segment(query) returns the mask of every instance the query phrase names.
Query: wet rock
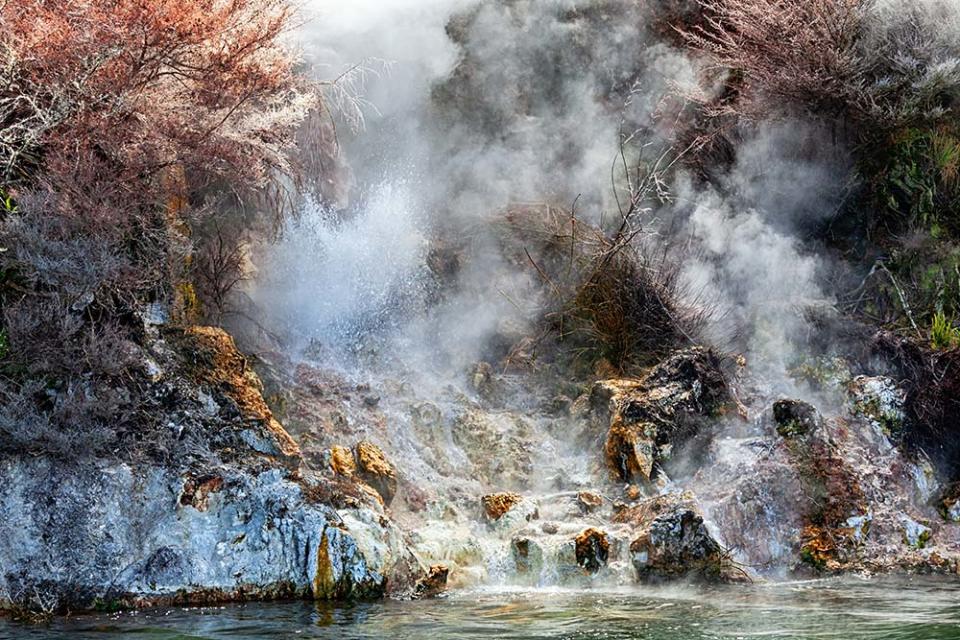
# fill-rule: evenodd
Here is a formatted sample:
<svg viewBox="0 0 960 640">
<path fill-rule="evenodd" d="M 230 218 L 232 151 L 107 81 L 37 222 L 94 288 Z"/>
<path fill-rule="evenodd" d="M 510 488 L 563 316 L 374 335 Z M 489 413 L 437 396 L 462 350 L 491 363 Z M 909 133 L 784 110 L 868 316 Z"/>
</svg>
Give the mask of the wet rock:
<svg viewBox="0 0 960 640">
<path fill-rule="evenodd" d="M 886 377 L 877 377 L 859 376 L 848 382 L 847 389 L 851 414 L 864 419 L 888 436 L 894 438 L 902 434 L 906 417 L 905 409 L 906 401 L 906 393 L 893 379 Z"/>
<path fill-rule="evenodd" d="M 594 528 L 588 528 L 575 538 L 575 551 L 577 564 L 591 573 L 595 573 L 607 564 L 610 548 L 610 544 L 606 533 Z"/>
<path fill-rule="evenodd" d="M 587 514 L 592 513 L 600 509 L 603 505 L 603 498 L 596 494 L 588 492 L 578 492 L 576 500 L 579 507 L 582 513 Z"/>
<path fill-rule="evenodd" d="M 679 445 L 698 433 L 705 417 L 716 414 L 731 400 L 728 387 L 721 371 L 719 358 L 709 350 L 694 348 L 678 352 L 649 371 L 645 377 L 635 380 L 606 380 L 595 384 L 590 397 L 591 412 L 595 423 L 608 431 L 604 451 L 608 466 L 618 479 L 627 482 L 649 483 L 658 472 L 659 463 L 667 457 L 670 447 Z"/>
<path fill-rule="evenodd" d="M 932 530 L 927 526 L 911 518 L 905 514 L 901 514 L 900 519 L 901 525 L 903 529 L 903 542 L 909 546 L 916 549 L 922 549 L 926 547 L 930 540 L 932 535 Z"/>
<path fill-rule="evenodd" d="M 435 597 L 442 593 L 446 588 L 449 575 L 449 568 L 445 565 L 438 564 L 430 567 L 426 576 L 422 577 L 415 585 L 412 597 L 415 599 L 422 599 Z"/>
<path fill-rule="evenodd" d="M 773 406 L 773 414 L 777 431 L 783 438 L 794 438 L 806 435 L 822 426 L 823 420 L 819 412 L 813 405 L 799 400 L 782 399 L 775 402 Z"/>
<path fill-rule="evenodd" d="M 0 600 L 41 588 L 60 607 L 83 611 L 98 602 L 118 606 L 130 606 L 283 597 L 348 598 L 382 596 L 390 566 L 370 564 L 336 511 L 311 499 L 302 478 L 294 478 L 286 467 L 259 467 L 253 472 L 231 464 L 214 468 L 201 475 L 183 477 L 182 471 L 156 466 L 136 466 L 107 461 L 69 462 L 26 456 L 6 456 L 0 463 L 0 537 L 5 541 L 0 547 Z"/>
<path fill-rule="evenodd" d="M 558 533 L 559 527 L 556 523 L 552 522 L 544 522 L 541 526 L 541 531 L 549 535 L 552 535 Z"/>
<path fill-rule="evenodd" d="M 516 569 L 519 574 L 539 575 L 543 566 L 543 550 L 539 543 L 527 537 L 515 537 L 511 542 L 511 549 Z"/>
<path fill-rule="evenodd" d="M 630 545 L 631 559 L 640 579 L 644 581 L 670 579 L 687 576 L 694 576 L 707 580 L 723 580 L 731 577 L 726 565 L 723 549 L 706 528 L 702 516 L 691 508 L 679 506 L 663 514 L 656 516 L 647 528 Z"/>
<path fill-rule="evenodd" d="M 362 441 L 355 446 L 356 458 L 359 477 L 365 482 L 376 490 L 382 498 L 385 505 L 389 506 L 396 494 L 398 483 L 396 470 L 379 447 L 367 441 Z"/>
<path fill-rule="evenodd" d="M 482 497 L 481 502 L 484 512 L 488 520 L 493 521 L 499 520 L 503 516 L 510 510 L 523 501 L 523 497 L 515 493 L 504 492 L 502 493 L 490 494 Z"/>
</svg>

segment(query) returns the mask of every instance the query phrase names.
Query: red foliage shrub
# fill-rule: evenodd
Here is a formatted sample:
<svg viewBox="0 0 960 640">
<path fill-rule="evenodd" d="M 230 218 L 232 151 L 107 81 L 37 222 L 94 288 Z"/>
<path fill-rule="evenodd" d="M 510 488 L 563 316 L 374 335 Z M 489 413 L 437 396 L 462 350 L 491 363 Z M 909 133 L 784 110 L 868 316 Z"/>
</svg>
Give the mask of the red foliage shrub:
<svg viewBox="0 0 960 640">
<path fill-rule="evenodd" d="M 128 195 L 137 195 L 147 186 L 156 186 L 161 170 L 174 165 L 185 167 L 192 179 L 198 174 L 238 177 L 256 184 L 262 182 L 273 168 L 285 168 L 284 150 L 314 99 L 294 73 L 295 60 L 280 41 L 293 16 L 287 0 L 118 0 L 22 0 L 0 4 L 0 48 L 5 62 L 0 81 L 0 155 L 9 182 L 42 163 L 45 176 L 58 190 L 84 184 L 98 171 L 113 170 L 129 181 Z"/>
</svg>

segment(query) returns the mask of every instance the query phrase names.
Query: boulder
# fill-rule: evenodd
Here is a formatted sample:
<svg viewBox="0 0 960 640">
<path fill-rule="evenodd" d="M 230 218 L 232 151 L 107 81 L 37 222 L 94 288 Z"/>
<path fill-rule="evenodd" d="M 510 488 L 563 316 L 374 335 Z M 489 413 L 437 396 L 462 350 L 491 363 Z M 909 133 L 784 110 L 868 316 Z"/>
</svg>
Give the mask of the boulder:
<svg viewBox="0 0 960 640">
<path fill-rule="evenodd" d="M 480 501 L 488 521 L 494 521 L 498 520 L 514 507 L 522 502 L 523 498 L 519 494 L 507 492 L 484 495 Z"/>
<path fill-rule="evenodd" d="M 630 545 L 631 560 L 641 581 L 651 581 L 684 577 L 695 577 L 709 581 L 728 580 L 732 577 L 724 550 L 709 532 L 700 514 L 691 508 L 679 505 L 667 512 L 657 516 L 651 522 Z"/>
<path fill-rule="evenodd" d="M 591 573 L 595 573 L 605 566 L 608 559 L 610 547 L 607 534 L 595 528 L 588 528 L 575 538 L 575 551 L 577 564 Z"/>
<path fill-rule="evenodd" d="M 602 507 L 604 502 L 602 497 L 596 494 L 584 491 L 582 491 L 577 494 L 577 504 L 582 513 L 587 514 L 592 513 L 598 510 Z"/>
<path fill-rule="evenodd" d="M 777 432 L 783 437 L 789 439 L 807 435 L 822 426 L 823 420 L 818 410 L 813 405 L 799 400 L 782 399 L 775 402 L 773 406 L 773 415 Z"/>
<path fill-rule="evenodd" d="M 626 482 L 649 483 L 658 472 L 659 463 L 667 458 L 670 448 L 683 443 L 698 432 L 704 417 L 719 413 L 732 399 L 720 366 L 720 358 L 711 351 L 700 348 L 691 348 L 677 353 L 653 368 L 643 378 L 607 380 L 596 383 L 591 393 L 590 404 L 593 421 L 607 430 L 604 452 L 608 466 L 617 479 Z"/>
<path fill-rule="evenodd" d="M 427 574 L 416 582 L 412 596 L 413 599 L 417 599 L 432 598 L 437 596 L 445 590 L 449 575 L 449 567 L 439 564 L 430 567 Z"/>
<path fill-rule="evenodd" d="M 376 490 L 388 507 L 396 494 L 398 482 L 396 470 L 379 447 L 367 441 L 362 441 L 356 445 L 355 449 L 358 474 L 363 481 Z"/>
<path fill-rule="evenodd" d="M 539 575 L 543 565 L 543 550 L 540 544 L 530 538 L 521 536 L 513 538 L 511 542 L 511 550 L 516 569 L 519 574 L 535 575 Z"/>
</svg>

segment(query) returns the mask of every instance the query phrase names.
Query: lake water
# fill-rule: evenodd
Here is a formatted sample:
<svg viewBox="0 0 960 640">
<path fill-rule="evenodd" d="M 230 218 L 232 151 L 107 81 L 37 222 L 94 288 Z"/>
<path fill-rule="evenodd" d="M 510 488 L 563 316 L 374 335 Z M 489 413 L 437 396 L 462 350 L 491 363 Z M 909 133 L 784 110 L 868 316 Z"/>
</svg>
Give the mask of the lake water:
<svg viewBox="0 0 960 640">
<path fill-rule="evenodd" d="M 414 602 L 391 601 L 347 606 L 334 606 L 309 603 L 248 604 L 198 608 L 166 608 L 136 612 L 59 619 L 48 625 L 24 626 L 0 619 L 0 637 L 28 640 L 121 638 L 128 640 L 303 638 L 359 639 L 363 638 L 440 639 L 498 638 L 641 639 L 666 640 L 781 638 L 812 639 L 960 639 L 960 579 L 910 578 L 872 579 L 841 579 L 721 588 L 637 588 L 627 591 L 516 590 L 486 590 L 455 593 L 443 599 Z"/>
</svg>

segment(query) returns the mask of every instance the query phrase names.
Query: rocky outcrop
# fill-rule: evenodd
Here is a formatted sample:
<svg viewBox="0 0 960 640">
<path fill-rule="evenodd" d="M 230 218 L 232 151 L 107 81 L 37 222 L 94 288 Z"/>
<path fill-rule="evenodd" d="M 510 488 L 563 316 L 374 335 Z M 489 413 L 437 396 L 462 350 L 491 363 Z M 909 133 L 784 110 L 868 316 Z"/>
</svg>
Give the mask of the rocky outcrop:
<svg viewBox="0 0 960 640">
<path fill-rule="evenodd" d="M 575 552 L 578 565 L 590 573 L 595 573 L 606 565 L 610 551 L 610 544 L 606 533 L 594 528 L 589 528 L 575 538 Z"/>
<path fill-rule="evenodd" d="M 218 327 L 195 326 L 185 330 L 181 339 L 180 349 L 190 354 L 190 361 L 187 366 L 187 374 L 195 383 L 221 393 L 235 404 L 242 419 L 256 427 L 243 432 L 241 436 L 248 446 L 259 453 L 276 457 L 293 469 L 300 463 L 300 450 L 298 445 L 274 417 L 263 397 L 263 386 L 260 380 L 236 345 L 229 333 Z"/>
<path fill-rule="evenodd" d="M 481 497 L 481 503 L 484 513 L 489 521 L 497 521 L 513 508 L 522 502 L 523 498 L 519 494 L 507 492 L 492 494 Z"/>
<path fill-rule="evenodd" d="M 305 597 L 328 599 L 379 597 L 386 592 L 388 567 L 375 567 L 366 560 L 339 514 L 328 506 L 312 502 L 303 480 L 297 481 L 283 468 L 248 471 L 232 466 L 220 466 L 187 478 L 171 468 L 143 467 L 101 461 L 67 464 L 34 457 L 8 457 L 0 463 L 0 535 L 5 543 L 0 548 L 0 598 L 17 603 L 41 591 L 63 608 L 80 609 L 167 603 L 204 602 L 250 598 Z"/>
<path fill-rule="evenodd" d="M 390 505 L 397 491 L 397 474 L 393 465 L 389 462 L 381 449 L 369 442 L 364 441 L 357 444 L 355 451 L 359 476 L 362 480 L 375 489 L 382 498 L 385 505 Z"/>
<path fill-rule="evenodd" d="M 611 471 L 620 481 L 649 483 L 659 471 L 660 463 L 668 457 L 671 447 L 681 444 L 698 432 L 703 418 L 719 413 L 731 399 L 720 365 L 719 357 L 709 350 L 694 348 L 677 353 L 649 371 L 645 377 L 635 380 L 610 380 L 599 382 L 593 388 L 590 400 L 594 421 L 606 429 L 604 456 Z"/>
<path fill-rule="evenodd" d="M 616 522 L 633 525 L 636 533 L 629 547 L 631 560 L 640 581 L 661 581 L 680 578 L 694 578 L 707 581 L 731 581 L 744 576 L 709 530 L 692 493 L 662 495 L 619 510 L 615 517 Z"/>
<path fill-rule="evenodd" d="M 420 599 L 436 597 L 443 592 L 446 588 L 449 572 L 449 568 L 444 565 L 434 565 L 429 568 L 427 575 L 416 582 L 412 596 L 415 599 Z"/>
</svg>

